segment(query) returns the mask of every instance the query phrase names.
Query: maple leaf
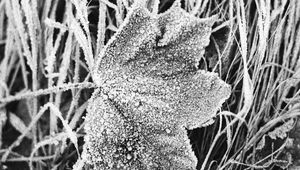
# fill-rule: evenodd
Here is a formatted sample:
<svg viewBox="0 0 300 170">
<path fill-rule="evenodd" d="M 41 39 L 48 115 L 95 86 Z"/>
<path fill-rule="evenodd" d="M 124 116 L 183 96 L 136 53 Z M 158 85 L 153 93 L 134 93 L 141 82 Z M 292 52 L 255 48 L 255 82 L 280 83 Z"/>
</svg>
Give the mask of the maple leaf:
<svg viewBox="0 0 300 170">
<path fill-rule="evenodd" d="M 83 156 L 87 163 L 98 169 L 195 169 L 197 160 L 191 148 L 186 130 L 199 127 L 214 116 L 221 105 L 230 96 L 230 87 L 215 74 L 197 69 L 197 64 L 203 55 L 205 47 L 209 44 L 209 38 L 215 17 L 204 19 L 200 19 L 190 15 L 178 6 L 174 5 L 167 12 L 157 15 L 151 14 L 146 8 L 139 6 L 134 6 L 117 33 L 111 39 L 101 53 L 93 74 L 93 79 L 100 89 L 95 92 L 89 102 L 85 128 L 86 132 Z"/>
</svg>

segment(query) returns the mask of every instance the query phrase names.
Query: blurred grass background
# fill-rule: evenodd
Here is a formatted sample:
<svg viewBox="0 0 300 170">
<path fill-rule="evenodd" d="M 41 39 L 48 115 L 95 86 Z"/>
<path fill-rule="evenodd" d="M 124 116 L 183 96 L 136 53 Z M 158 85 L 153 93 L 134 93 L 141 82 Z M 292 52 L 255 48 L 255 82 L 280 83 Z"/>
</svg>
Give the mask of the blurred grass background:
<svg viewBox="0 0 300 170">
<path fill-rule="evenodd" d="M 85 110 L 87 106 L 87 102 L 95 87 L 91 78 L 91 72 L 95 59 L 103 47 L 122 23 L 133 0 L 0 0 L 0 123 L 1 169 L 72 169 L 82 150 L 84 131 L 83 132 Z M 223 80 L 232 86 L 232 95 L 226 102 L 212 125 L 189 132 L 190 139 L 199 161 L 197 168 L 202 170 L 215 169 L 295 169 L 299 168 L 300 152 L 299 144 L 300 136 L 300 125 L 297 118 L 300 114 L 300 17 L 300 0 L 252 0 L 248 1 L 238 0 L 182 0 L 182 8 L 200 18 L 218 14 L 220 19 L 214 26 L 210 44 L 206 50 L 205 59 L 199 63 L 199 68 L 219 73 Z M 172 0 L 161 0 L 159 12 L 163 12 L 173 4 Z"/>
</svg>

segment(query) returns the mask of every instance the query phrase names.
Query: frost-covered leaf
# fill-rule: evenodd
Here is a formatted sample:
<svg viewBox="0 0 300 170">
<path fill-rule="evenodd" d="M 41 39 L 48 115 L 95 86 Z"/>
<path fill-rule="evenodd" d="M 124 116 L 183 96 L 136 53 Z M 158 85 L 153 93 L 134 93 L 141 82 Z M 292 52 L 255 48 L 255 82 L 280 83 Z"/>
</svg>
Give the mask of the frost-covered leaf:
<svg viewBox="0 0 300 170">
<path fill-rule="evenodd" d="M 204 49 L 209 43 L 209 39 L 211 32 L 211 28 L 216 19 L 216 15 L 210 18 L 200 19 L 189 14 L 184 10 L 177 6 L 174 6 L 164 13 L 159 16 L 158 20 L 160 29 L 164 33 L 161 35 L 161 39 L 158 40 L 158 53 L 164 56 L 165 60 L 171 61 L 174 60 L 178 63 L 181 62 L 186 63 L 190 67 L 197 65 L 204 53 Z M 163 48 L 159 48 L 160 47 L 165 47 Z"/>
<path fill-rule="evenodd" d="M 199 60 L 203 55 L 204 49 L 209 43 L 209 38 L 211 31 L 211 27 L 216 17 L 200 19 L 190 15 L 182 9 L 175 6 L 166 12 L 157 16 L 153 16 L 146 8 L 140 7 L 134 8 L 126 19 L 119 30 L 110 40 L 103 51 L 100 54 L 93 77 L 95 82 L 100 86 L 105 82 L 119 78 L 130 76 L 142 75 L 152 77 L 170 77 L 187 72 L 195 71 Z"/>
<path fill-rule="evenodd" d="M 294 146 L 293 141 L 291 138 L 287 138 L 287 135 L 291 130 L 294 126 L 294 121 L 295 120 L 291 119 L 286 122 L 280 126 L 277 127 L 272 131 L 268 133 L 263 135 L 259 142 L 257 144 L 255 148 L 255 152 L 254 152 L 247 156 L 246 162 L 248 163 L 252 163 L 253 164 L 254 157 L 256 161 L 257 160 L 261 160 L 256 163 L 257 166 L 267 167 L 271 168 L 275 165 L 282 168 L 282 169 L 286 169 L 292 162 L 292 157 L 291 153 L 292 153 L 296 152 Z"/>
<path fill-rule="evenodd" d="M 195 169 L 197 162 L 186 133 L 186 128 L 191 129 L 199 127 L 213 117 L 222 104 L 230 95 L 230 87 L 215 74 L 197 69 L 196 65 L 204 53 L 204 49 L 209 43 L 209 37 L 211 33 L 211 28 L 214 18 L 200 19 L 190 15 L 178 6 L 174 6 L 164 14 L 153 15 L 144 7 L 136 5 L 128 15 L 119 30 L 111 39 L 101 53 L 96 65 L 93 75 L 94 82 L 101 88 L 95 92 L 89 102 L 85 128 L 86 132 L 83 159 L 96 169 L 155 169 L 159 168 L 184 169 Z"/>
<path fill-rule="evenodd" d="M 99 85 L 108 80 L 112 80 L 122 76 L 126 74 L 131 74 L 136 73 L 137 64 L 135 67 L 133 64 L 128 64 L 131 60 L 135 61 L 142 58 L 146 60 L 145 62 L 153 56 L 153 50 L 151 49 L 154 45 L 156 36 L 159 30 L 156 26 L 155 19 L 151 17 L 151 15 L 147 9 L 141 7 L 133 8 L 121 25 L 119 30 L 109 41 L 102 52 L 101 52 L 95 68 L 95 71 L 93 75 L 94 82 Z M 142 65 L 138 65 L 139 67 Z"/>
<path fill-rule="evenodd" d="M 85 139 L 85 154 L 83 159 L 87 160 L 90 165 L 95 165 L 94 169 L 156 169 L 160 167 L 171 167 L 175 169 L 180 169 L 184 167 L 188 169 L 193 169 L 196 165 L 196 158 L 193 154 L 185 129 L 177 129 L 175 124 L 169 123 L 163 126 L 169 128 L 165 129 L 159 126 L 154 126 L 142 120 L 138 121 L 125 117 L 125 113 L 121 112 L 122 109 L 117 106 L 111 101 L 106 99 L 105 95 L 101 96 L 97 93 L 91 101 L 91 102 L 88 112 L 91 113 L 97 113 L 92 116 L 88 115 L 86 118 L 87 125 L 86 123 L 85 129 L 88 134 Z M 180 157 L 184 164 L 183 164 L 175 159 Z"/>
<path fill-rule="evenodd" d="M 287 137 L 287 133 L 294 127 L 294 122 L 296 122 L 292 119 L 289 120 L 282 125 L 278 127 L 277 127 L 272 131 L 268 133 L 268 136 L 273 139 L 274 139 L 274 140 L 278 138 L 283 139 Z"/>
<path fill-rule="evenodd" d="M 191 129 L 199 127 L 205 122 L 214 116 L 217 110 L 228 96 L 230 91 L 229 86 L 219 79 L 216 74 L 203 71 L 197 71 L 190 74 L 181 75 L 171 79 L 141 77 L 137 76 L 133 78 L 121 79 L 107 85 L 103 86 L 103 92 L 121 108 L 125 112 L 131 113 L 129 118 L 136 120 L 148 120 L 152 119 L 153 123 L 161 123 L 161 121 L 168 121 L 172 119 L 181 125 Z M 154 112 L 150 110 L 157 109 L 158 111 Z M 165 122 L 160 125 L 163 126 L 166 122 Z"/>
</svg>

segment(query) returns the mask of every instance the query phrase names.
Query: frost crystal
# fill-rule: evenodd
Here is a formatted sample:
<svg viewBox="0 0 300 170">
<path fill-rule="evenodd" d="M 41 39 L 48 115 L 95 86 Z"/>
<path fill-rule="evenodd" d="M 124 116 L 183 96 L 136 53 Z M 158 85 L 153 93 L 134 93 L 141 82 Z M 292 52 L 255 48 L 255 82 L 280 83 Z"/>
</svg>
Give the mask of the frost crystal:
<svg viewBox="0 0 300 170">
<path fill-rule="evenodd" d="M 213 73 L 197 70 L 196 65 L 204 52 L 204 48 L 208 45 L 211 28 L 214 18 L 202 19 L 193 17 L 179 7 L 174 6 L 165 13 L 154 16 L 144 7 L 135 6 L 129 14 L 120 29 L 108 43 L 100 55 L 93 76 L 95 83 L 101 88 L 94 93 L 89 103 L 85 129 L 87 134 L 85 138 L 84 152 L 83 156 L 87 163 L 96 169 L 128 169 L 132 170 L 145 169 L 196 169 L 197 160 L 191 148 L 185 129 L 191 129 L 199 127 L 205 122 L 213 117 L 221 105 L 230 95 L 230 87 Z"/>
</svg>

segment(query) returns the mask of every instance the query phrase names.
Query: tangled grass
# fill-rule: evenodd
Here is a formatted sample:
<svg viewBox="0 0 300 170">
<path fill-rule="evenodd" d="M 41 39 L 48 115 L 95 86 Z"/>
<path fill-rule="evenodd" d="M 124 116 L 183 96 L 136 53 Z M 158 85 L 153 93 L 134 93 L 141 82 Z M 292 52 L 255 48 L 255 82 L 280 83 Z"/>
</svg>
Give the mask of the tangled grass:
<svg viewBox="0 0 300 170">
<path fill-rule="evenodd" d="M 91 73 L 98 55 L 123 22 L 133 1 L 129 0 L 93 0 L 89 1 L 69 0 L 38 1 L 34 0 L 0 0 L 0 121 L 1 169 L 75 169 L 81 167 L 80 157 L 84 142 L 84 118 L 89 98 L 96 87 L 91 78 Z M 300 113 L 299 95 L 300 77 L 300 1 L 294 0 L 287 1 L 283 0 L 269 1 L 265 0 L 233 1 L 182 0 L 182 8 L 196 17 L 204 18 L 217 14 L 220 20 L 214 24 L 209 44 L 204 55 L 206 59 L 200 60 L 199 68 L 216 73 L 232 87 L 231 97 L 225 102 L 214 123 L 206 127 L 188 131 L 192 146 L 198 160 L 197 168 L 202 170 L 211 169 L 295 169 L 299 168 L 299 141 L 300 137 L 298 117 Z M 158 0 L 148 0 L 148 7 L 161 13 L 169 8 L 173 3 L 169 0 L 161 0 L 157 9 Z"/>
</svg>

